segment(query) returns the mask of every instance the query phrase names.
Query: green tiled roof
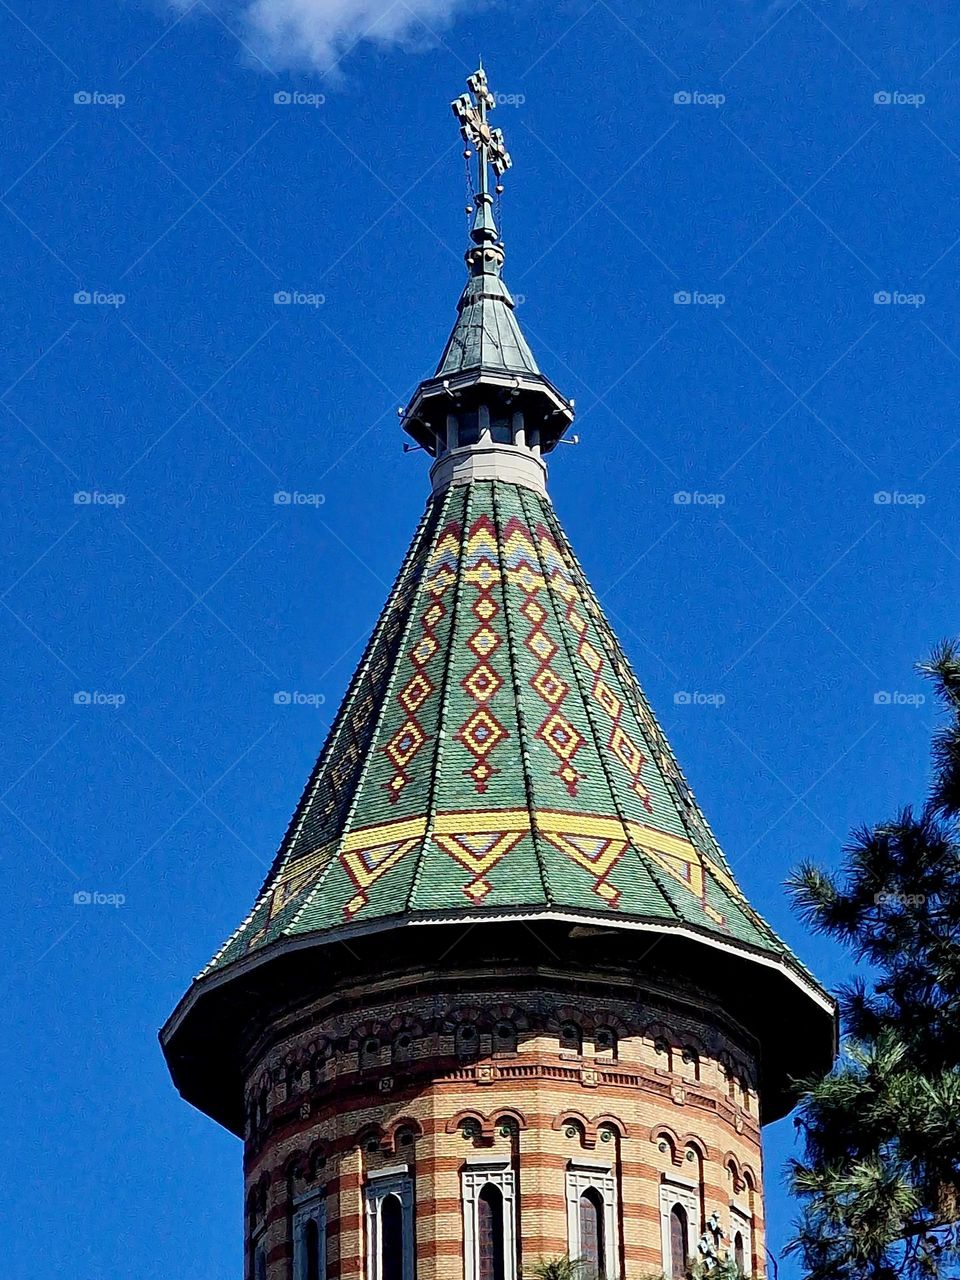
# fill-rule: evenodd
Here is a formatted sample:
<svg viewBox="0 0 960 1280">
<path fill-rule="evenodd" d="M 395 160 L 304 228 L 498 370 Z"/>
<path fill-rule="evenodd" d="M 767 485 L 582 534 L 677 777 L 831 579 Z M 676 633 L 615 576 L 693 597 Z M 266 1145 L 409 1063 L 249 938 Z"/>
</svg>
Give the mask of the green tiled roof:
<svg viewBox="0 0 960 1280">
<path fill-rule="evenodd" d="M 514 301 L 499 274 L 490 273 L 470 275 L 458 304 L 458 316 L 434 376 L 448 377 L 470 369 L 500 370 L 512 373 L 541 374 L 536 361 L 520 329 L 514 314 Z"/>
<path fill-rule="evenodd" d="M 559 913 L 629 924 L 686 928 L 800 967 L 740 891 L 545 496 L 502 480 L 454 485 L 431 500 L 254 909 L 206 970 L 219 969 L 283 939 L 329 936 L 409 920 Z"/>
</svg>

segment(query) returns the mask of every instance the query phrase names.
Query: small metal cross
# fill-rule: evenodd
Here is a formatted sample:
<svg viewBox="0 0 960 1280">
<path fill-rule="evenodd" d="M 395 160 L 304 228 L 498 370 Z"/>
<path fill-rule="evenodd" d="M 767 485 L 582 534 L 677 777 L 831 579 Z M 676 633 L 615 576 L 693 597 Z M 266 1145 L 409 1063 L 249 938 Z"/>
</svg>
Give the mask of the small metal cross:
<svg viewBox="0 0 960 1280">
<path fill-rule="evenodd" d="M 506 147 L 501 129 L 491 129 L 486 115 L 496 104 L 496 100 L 489 90 L 485 71 L 481 67 L 467 79 L 467 85 L 473 96 L 464 93 L 450 104 L 460 124 L 461 135 L 465 143 L 476 147 L 478 155 L 478 196 L 488 195 L 487 165 L 491 165 L 498 179 L 513 164 Z"/>
</svg>

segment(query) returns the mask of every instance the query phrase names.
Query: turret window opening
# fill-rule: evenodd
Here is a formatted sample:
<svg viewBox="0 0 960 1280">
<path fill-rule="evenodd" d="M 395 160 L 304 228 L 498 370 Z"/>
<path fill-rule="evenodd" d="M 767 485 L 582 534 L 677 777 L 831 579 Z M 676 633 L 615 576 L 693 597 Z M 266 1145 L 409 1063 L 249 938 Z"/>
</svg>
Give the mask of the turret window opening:
<svg viewBox="0 0 960 1280">
<path fill-rule="evenodd" d="M 566 1190 L 568 1227 L 568 1250 L 570 1257 L 582 1261 L 585 1280 L 606 1280 L 619 1274 L 618 1242 L 619 1234 L 616 1181 L 612 1167 L 601 1162 L 583 1158 L 569 1161 Z"/>
<path fill-rule="evenodd" d="M 512 415 L 493 411 L 490 415 L 490 433 L 492 442 L 502 444 L 514 444 L 513 436 Z"/>
<path fill-rule="evenodd" d="M 580 1196 L 579 1207 L 580 1229 L 580 1255 L 590 1279 L 606 1277 L 604 1241 L 604 1208 L 602 1196 L 596 1189 L 591 1187 Z"/>
<path fill-rule="evenodd" d="M 471 1161 L 461 1171 L 462 1186 L 465 1280 L 517 1280 L 514 1174 L 508 1159 L 485 1159 L 475 1163 Z"/>
<path fill-rule="evenodd" d="M 458 417 L 458 447 L 466 447 L 479 443 L 481 426 L 480 421 L 480 415 L 478 410 L 461 413 Z"/>
<path fill-rule="evenodd" d="M 262 1238 L 256 1244 L 254 1249 L 253 1272 L 254 1280 L 267 1280 L 266 1249 L 265 1243 Z"/>
<path fill-rule="evenodd" d="M 367 1280 L 414 1280 L 414 1238 L 412 1181 L 405 1165 L 372 1174 L 365 1189 L 367 1228 Z"/>
<path fill-rule="evenodd" d="M 326 1202 L 323 1196 L 318 1197 L 314 1195 L 312 1199 L 300 1205 L 295 1209 L 293 1227 L 294 1264 L 294 1280 L 326 1280 Z"/>
<path fill-rule="evenodd" d="M 701 1186 L 696 1182 L 671 1176 L 665 1178 L 660 1187 L 660 1211 L 663 1267 L 667 1280 L 685 1280 L 692 1242 L 697 1239 L 702 1228 Z"/>
<path fill-rule="evenodd" d="M 687 1261 L 689 1254 L 689 1225 L 686 1212 L 680 1204 L 675 1204 L 670 1211 L 670 1280 L 683 1280 L 687 1271 Z"/>
</svg>

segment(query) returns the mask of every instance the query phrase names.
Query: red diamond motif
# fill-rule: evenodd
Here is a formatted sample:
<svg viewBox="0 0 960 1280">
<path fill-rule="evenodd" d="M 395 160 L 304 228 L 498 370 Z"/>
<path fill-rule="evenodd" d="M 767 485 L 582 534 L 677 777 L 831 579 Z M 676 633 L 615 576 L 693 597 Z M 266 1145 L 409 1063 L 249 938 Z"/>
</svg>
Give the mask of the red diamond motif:
<svg viewBox="0 0 960 1280">
<path fill-rule="evenodd" d="M 538 732 L 538 736 L 550 747 L 561 760 L 567 762 L 571 760 L 583 743 L 582 737 L 564 716 L 555 711 L 545 721 Z"/>
<path fill-rule="evenodd" d="M 402 771 L 420 748 L 425 740 L 425 736 L 419 725 L 411 719 L 400 728 L 384 749 L 391 760 L 398 769 Z"/>
<path fill-rule="evenodd" d="M 498 743 L 506 736 L 506 732 L 499 723 L 485 707 L 480 707 L 473 713 L 456 736 L 478 759 L 482 759 L 491 752 Z"/>
<path fill-rule="evenodd" d="M 548 668 L 544 666 L 531 681 L 532 686 L 549 706 L 554 707 L 563 700 L 569 690 L 567 685 Z"/>
<path fill-rule="evenodd" d="M 426 635 L 420 641 L 414 649 L 411 655 L 411 659 L 416 666 L 423 667 L 427 663 L 437 650 L 438 646 L 436 639 L 430 635 Z"/>
<path fill-rule="evenodd" d="M 486 659 L 497 649 L 501 642 L 500 636 L 488 627 L 481 627 L 467 642 L 468 646 L 479 659 Z"/>
<path fill-rule="evenodd" d="M 646 758 L 640 750 L 619 726 L 615 726 L 609 745 L 617 757 L 634 777 L 638 776 Z"/>
<path fill-rule="evenodd" d="M 485 703 L 502 687 L 503 681 L 499 674 L 490 668 L 486 663 L 482 663 L 467 675 L 462 682 L 462 686 L 477 702 Z"/>
<path fill-rule="evenodd" d="M 407 684 L 397 697 L 407 712 L 412 716 L 423 704 L 433 691 L 433 685 L 423 672 L 418 672 Z"/>
<path fill-rule="evenodd" d="M 557 651 L 557 646 L 541 631 L 535 631 L 526 641 L 527 646 L 542 663 L 546 663 L 551 660 Z"/>
</svg>

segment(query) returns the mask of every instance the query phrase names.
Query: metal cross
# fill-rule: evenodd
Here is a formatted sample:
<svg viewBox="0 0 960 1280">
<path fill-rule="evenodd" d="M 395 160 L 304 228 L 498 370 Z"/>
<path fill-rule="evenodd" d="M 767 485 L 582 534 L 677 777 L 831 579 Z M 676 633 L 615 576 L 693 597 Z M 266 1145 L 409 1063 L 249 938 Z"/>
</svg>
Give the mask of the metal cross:
<svg viewBox="0 0 960 1280">
<path fill-rule="evenodd" d="M 513 164 L 506 147 L 501 129 L 491 129 L 486 114 L 496 105 L 496 100 L 489 90 L 485 72 L 481 66 L 467 81 L 467 85 L 473 96 L 463 94 L 452 102 L 451 107 L 460 124 L 461 135 L 465 143 L 476 147 L 478 155 L 478 194 L 485 197 L 488 193 L 487 166 L 491 165 L 498 179 Z"/>
</svg>

